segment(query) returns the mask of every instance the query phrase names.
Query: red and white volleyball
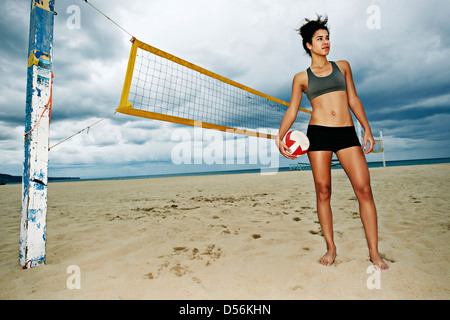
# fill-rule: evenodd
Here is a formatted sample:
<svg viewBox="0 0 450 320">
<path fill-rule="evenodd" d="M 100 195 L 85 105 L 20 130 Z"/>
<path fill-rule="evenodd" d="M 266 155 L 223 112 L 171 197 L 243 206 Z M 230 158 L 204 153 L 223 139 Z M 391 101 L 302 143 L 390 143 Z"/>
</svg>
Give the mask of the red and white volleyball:
<svg viewBox="0 0 450 320">
<path fill-rule="evenodd" d="M 289 131 L 285 136 L 283 140 L 283 141 L 289 148 L 292 152 L 292 154 L 298 156 L 296 157 L 300 157 L 307 153 L 308 149 L 309 149 L 310 143 L 308 138 L 305 133 L 304 133 L 300 131 Z"/>
</svg>

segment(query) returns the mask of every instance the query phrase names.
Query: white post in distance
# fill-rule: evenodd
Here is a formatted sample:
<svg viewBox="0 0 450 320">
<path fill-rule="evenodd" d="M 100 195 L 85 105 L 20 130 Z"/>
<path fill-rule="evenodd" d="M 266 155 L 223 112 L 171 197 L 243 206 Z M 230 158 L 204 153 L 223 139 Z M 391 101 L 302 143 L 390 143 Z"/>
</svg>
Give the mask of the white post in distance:
<svg viewBox="0 0 450 320">
<path fill-rule="evenodd" d="M 382 131 L 380 131 L 380 141 L 382 153 L 383 163 L 383 167 L 386 167 L 385 155 L 384 146 L 383 140 Z"/>
</svg>

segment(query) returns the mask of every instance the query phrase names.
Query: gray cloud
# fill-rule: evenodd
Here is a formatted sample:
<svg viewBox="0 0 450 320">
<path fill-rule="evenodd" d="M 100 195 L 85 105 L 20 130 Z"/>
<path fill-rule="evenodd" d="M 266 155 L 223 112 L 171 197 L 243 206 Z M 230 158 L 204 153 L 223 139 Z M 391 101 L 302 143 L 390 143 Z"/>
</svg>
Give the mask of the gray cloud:
<svg viewBox="0 0 450 320">
<path fill-rule="evenodd" d="M 93 4 L 141 40 L 246 85 L 286 101 L 290 98 L 292 77 L 296 73 L 307 68 L 310 62 L 303 50 L 300 37 L 295 31 L 306 17 L 314 18 L 316 14 L 328 14 L 332 41 L 330 60 L 348 60 L 351 64 L 358 93 L 364 105 L 374 133 L 383 131 L 388 160 L 449 156 L 450 79 L 449 75 L 450 27 L 446 20 L 450 9 L 439 0 L 413 2 L 407 1 L 331 0 L 309 1 L 288 0 L 208 1 L 204 0 L 182 1 L 148 1 L 90 0 Z M 51 129 L 51 145 L 61 140 L 114 112 L 120 98 L 130 47 L 129 36 L 83 1 L 56 1 L 54 41 L 54 94 Z M 180 126 L 118 114 L 50 151 L 50 169 L 53 174 L 83 176 L 132 175 L 143 172 L 180 171 L 170 162 L 171 132 Z M 0 12 L 0 31 L 2 42 L 0 53 L 0 145 L 5 160 L 0 164 L 0 172 L 20 174 L 22 165 L 29 16 L 29 0 L 6 0 L 7 10 Z M 381 14 L 380 29 L 367 29 L 368 5 L 377 4 Z M 66 23 L 72 15 L 66 11 L 73 4 L 80 8 L 80 29 L 70 29 Z M 307 114 L 300 114 L 298 122 L 305 127 L 308 120 Z M 305 95 L 301 106 L 311 108 Z"/>
</svg>

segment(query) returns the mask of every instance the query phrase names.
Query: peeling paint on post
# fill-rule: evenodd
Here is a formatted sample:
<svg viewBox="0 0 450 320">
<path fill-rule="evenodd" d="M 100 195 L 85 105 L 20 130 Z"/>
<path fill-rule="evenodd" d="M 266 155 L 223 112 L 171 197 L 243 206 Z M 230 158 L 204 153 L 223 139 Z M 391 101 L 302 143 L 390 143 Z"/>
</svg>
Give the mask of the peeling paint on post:
<svg viewBox="0 0 450 320">
<path fill-rule="evenodd" d="M 32 0 L 31 3 L 27 79 L 26 108 L 24 148 L 24 160 L 22 186 L 22 202 L 20 236 L 19 263 L 26 268 L 31 268 L 45 263 L 46 255 L 46 225 L 47 203 L 48 161 L 49 128 L 52 84 L 52 54 L 54 19 L 54 6 L 55 0 Z"/>
</svg>

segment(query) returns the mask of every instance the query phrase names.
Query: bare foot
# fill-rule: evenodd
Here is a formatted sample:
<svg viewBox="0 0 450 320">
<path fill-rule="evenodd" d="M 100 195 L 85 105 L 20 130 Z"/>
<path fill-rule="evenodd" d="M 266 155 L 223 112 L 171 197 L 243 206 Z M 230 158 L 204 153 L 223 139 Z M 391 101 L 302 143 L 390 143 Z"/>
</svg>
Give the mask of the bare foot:
<svg viewBox="0 0 450 320">
<path fill-rule="evenodd" d="M 380 269 L 381 270 L 387 270 L 389 267 L 383 260 L 380 255 L 379 253 L 373 253 L 375 254 L 370 254 L 370 260 L 376 268 Z"/>
<path fill-rule="evenodd" d="M 319 261 L 322 265 L 326 266 L 330 266 L 334 263 L 336 256 L 336 250 L 334 249 L 329 249 L 325 255 L 319 259 Z"/>
</svg>

